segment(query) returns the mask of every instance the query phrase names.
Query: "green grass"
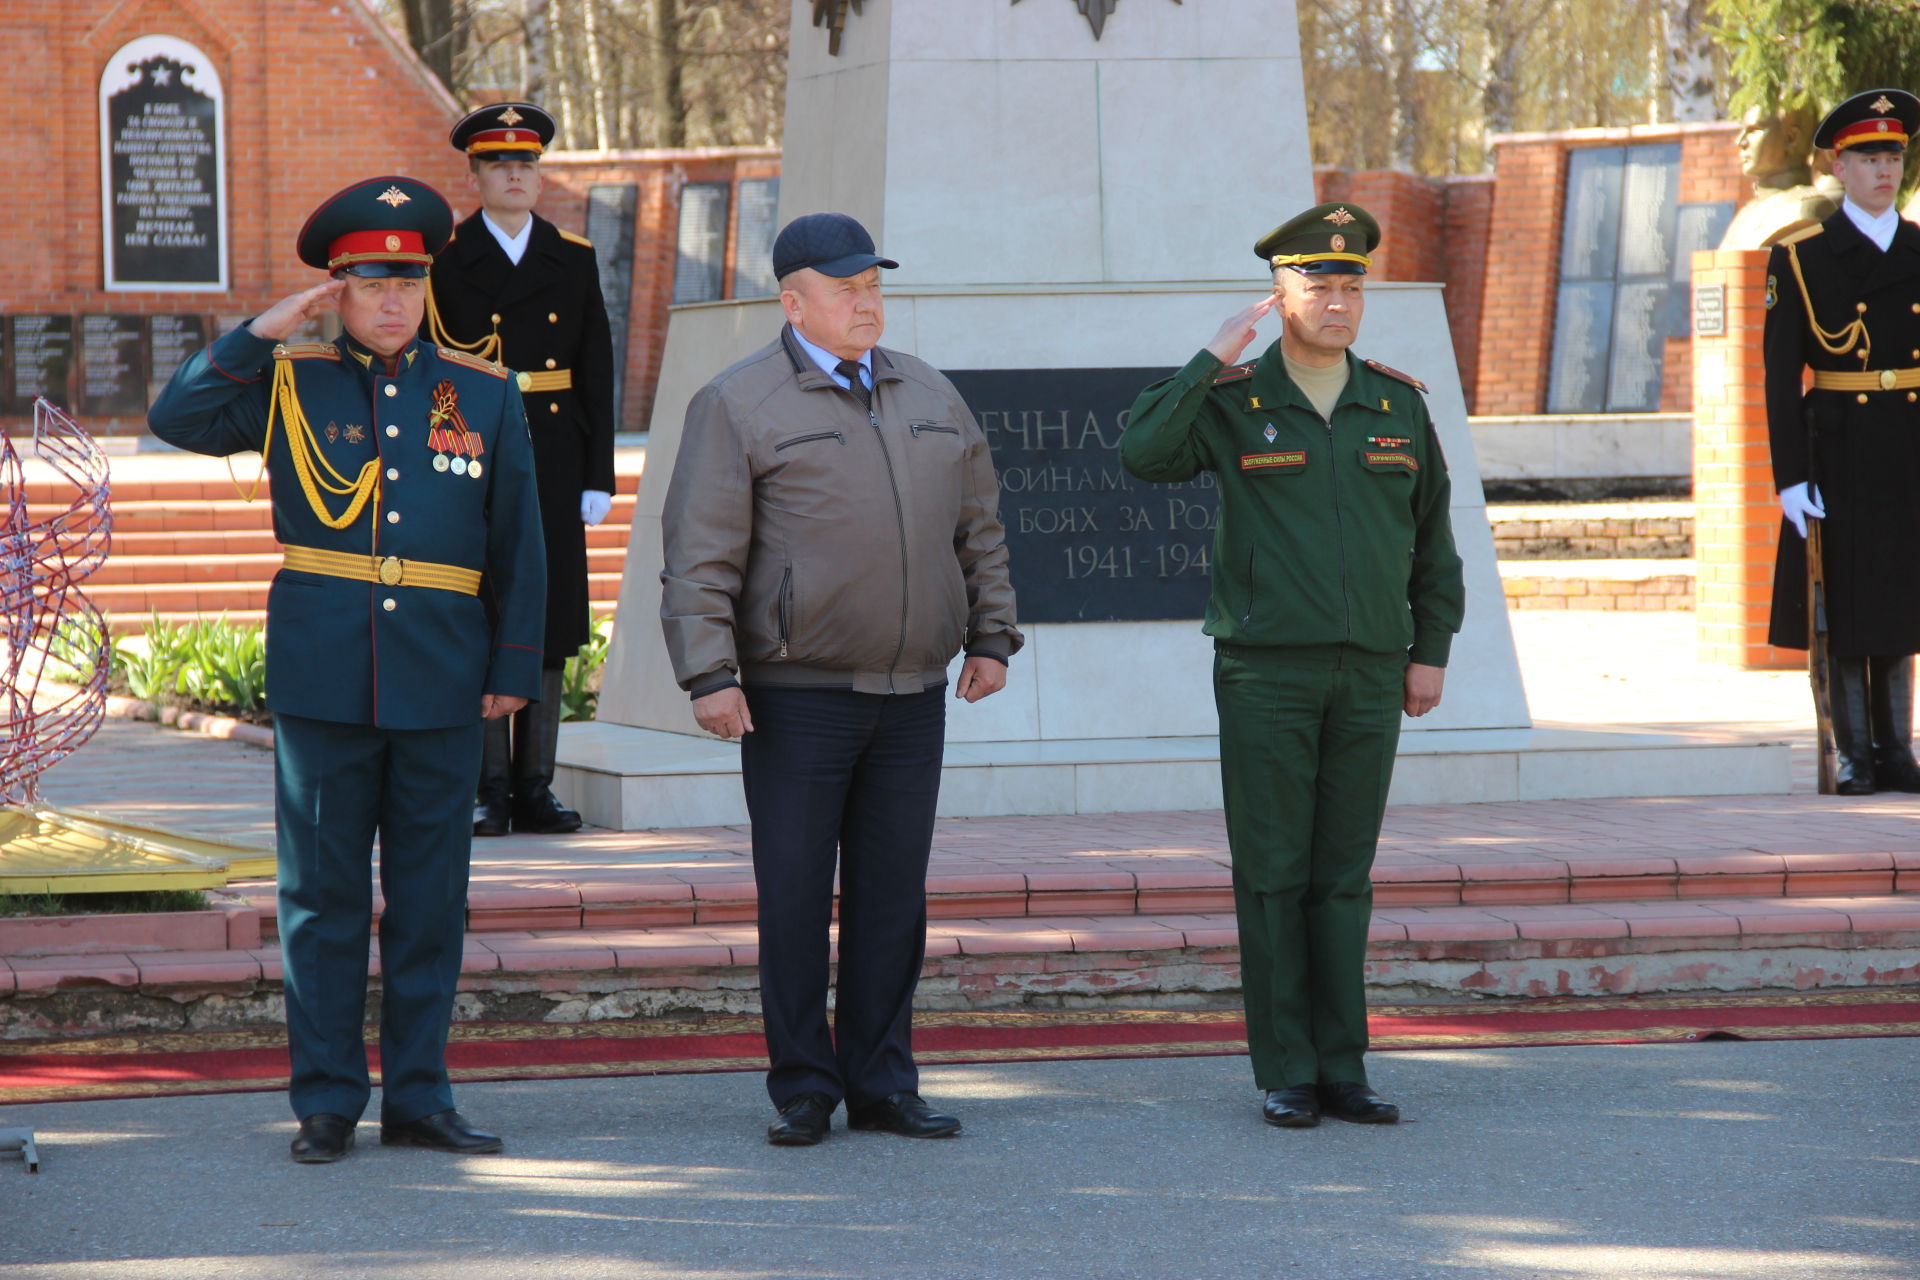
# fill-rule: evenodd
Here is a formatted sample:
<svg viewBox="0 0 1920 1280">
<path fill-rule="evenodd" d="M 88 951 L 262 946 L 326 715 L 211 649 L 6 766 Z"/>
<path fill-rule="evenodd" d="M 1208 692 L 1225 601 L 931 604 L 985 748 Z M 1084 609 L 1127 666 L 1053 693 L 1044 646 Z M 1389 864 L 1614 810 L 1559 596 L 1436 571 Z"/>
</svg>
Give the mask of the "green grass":
<svg viewBox="0 0 1920 1280">
<path fill-rule="evenodd" d="M 204 910 L 208 908 L 205 894 L 198 890 L 152 890 L 97 893 L 0 894 L 0 918 L 42 916 L 157 913 Z"/>
</svg>

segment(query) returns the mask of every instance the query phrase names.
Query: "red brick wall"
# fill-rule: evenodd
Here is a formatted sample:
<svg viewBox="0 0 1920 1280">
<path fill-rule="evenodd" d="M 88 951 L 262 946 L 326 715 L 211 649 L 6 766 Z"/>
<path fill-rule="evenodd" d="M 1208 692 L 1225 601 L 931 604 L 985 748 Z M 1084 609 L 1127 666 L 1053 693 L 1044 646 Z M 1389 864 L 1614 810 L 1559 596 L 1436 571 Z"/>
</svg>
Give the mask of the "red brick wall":
<svg viewBox="0 0 1920 1280">
<path fill-rule="evenodd" d="M 1448 179 L 1447 186 L 1445 237 L 1448 252 L 1445 259 L 1446 308 L 1465 400 L 1470 408 L 1478 403 L 1480 347 L 1495 185 L 1491 174 Z"/>
<path fill-rule="evenodd" d="M 60 4 L 9 6 L 9 19 L 0 29 L 0 52 L 19 155 L 32 158 L 33 181 L 17 185 L 7 210 L 13 252 L 0 285 L 0 313 L 175 313 L 229 319 L 249 315 L 318 278 L 293 255 L 297 232 L 319 200 L 355 179 L 390 172 L 416 177 L 454 194 L 465 163 L 445 142 L 457 106 L 358 0 L 131 0 L 63 0 Z M 195 44 L 215 65 L 223 84 L 226 139 L 230 292 L 196 293 L 105 292 L 101 220 L 98 86 L 108 58 L 127 42 L 144 35 L 171 35 Z M 138 420 L 87 420 L 95 431 L 133 433 L 144 426 Z"/>
</svg>

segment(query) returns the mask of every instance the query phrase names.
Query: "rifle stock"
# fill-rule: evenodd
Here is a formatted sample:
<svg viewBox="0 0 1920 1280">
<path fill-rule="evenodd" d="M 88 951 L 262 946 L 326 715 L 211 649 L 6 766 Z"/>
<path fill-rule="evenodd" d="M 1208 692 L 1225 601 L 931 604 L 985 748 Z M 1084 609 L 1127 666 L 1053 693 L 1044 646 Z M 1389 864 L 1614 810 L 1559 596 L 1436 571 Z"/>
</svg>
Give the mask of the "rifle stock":
<svg viewBox="0 0 1920 1280">
<path fill-rule="evenodd" d="M 1828 621 L 1826 609 L 1821 519 L 1808 517 L 1806 538 L 1809 676 L 1815 705 L 1818 790 L 1823 795 L 1837 794 L 1828 645 Z"/>
</svg>

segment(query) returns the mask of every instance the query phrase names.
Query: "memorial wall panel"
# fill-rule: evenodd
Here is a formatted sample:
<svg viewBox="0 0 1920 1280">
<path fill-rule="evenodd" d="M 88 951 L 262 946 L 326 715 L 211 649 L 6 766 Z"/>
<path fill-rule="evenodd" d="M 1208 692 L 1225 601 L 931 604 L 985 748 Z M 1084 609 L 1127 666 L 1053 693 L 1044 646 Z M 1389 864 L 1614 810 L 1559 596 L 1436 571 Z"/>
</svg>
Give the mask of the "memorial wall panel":
<svg viewBox="0 0 1920 1280">
<path fill-rule="evenodd" d="M 205 54 L 187 42 L 167 36 L 144 36 L 122 47 L 106 64 L 99 86 L 105 283 L 107 290 L 226 290 L 227 283 L 223 100 L 219 74 Z"/>
</svg>

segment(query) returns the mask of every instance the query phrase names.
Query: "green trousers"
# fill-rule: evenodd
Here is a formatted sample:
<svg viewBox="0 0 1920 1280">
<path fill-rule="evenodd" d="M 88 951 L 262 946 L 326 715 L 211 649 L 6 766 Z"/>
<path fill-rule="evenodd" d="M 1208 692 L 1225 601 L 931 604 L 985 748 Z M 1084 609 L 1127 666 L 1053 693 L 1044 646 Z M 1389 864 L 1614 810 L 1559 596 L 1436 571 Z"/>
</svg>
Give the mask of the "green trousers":
<svg viewBox="0 0 1920 1280">
<path fill-rule="evenodd" d="M 1400 655 L 1304 655 L 1293 651 L 1221 645 L 1216 649 L 1215 674 L 1225 812 L 1231 853 L 1249 1046 L 1256 1084 L 1261 1090 L 1344 1081 L 1365 1083 L 1366 1019 L 1363 973 L 1372 902 L 1370 876 L 1399 737 L 1406 659 Z"/>
</svg>

